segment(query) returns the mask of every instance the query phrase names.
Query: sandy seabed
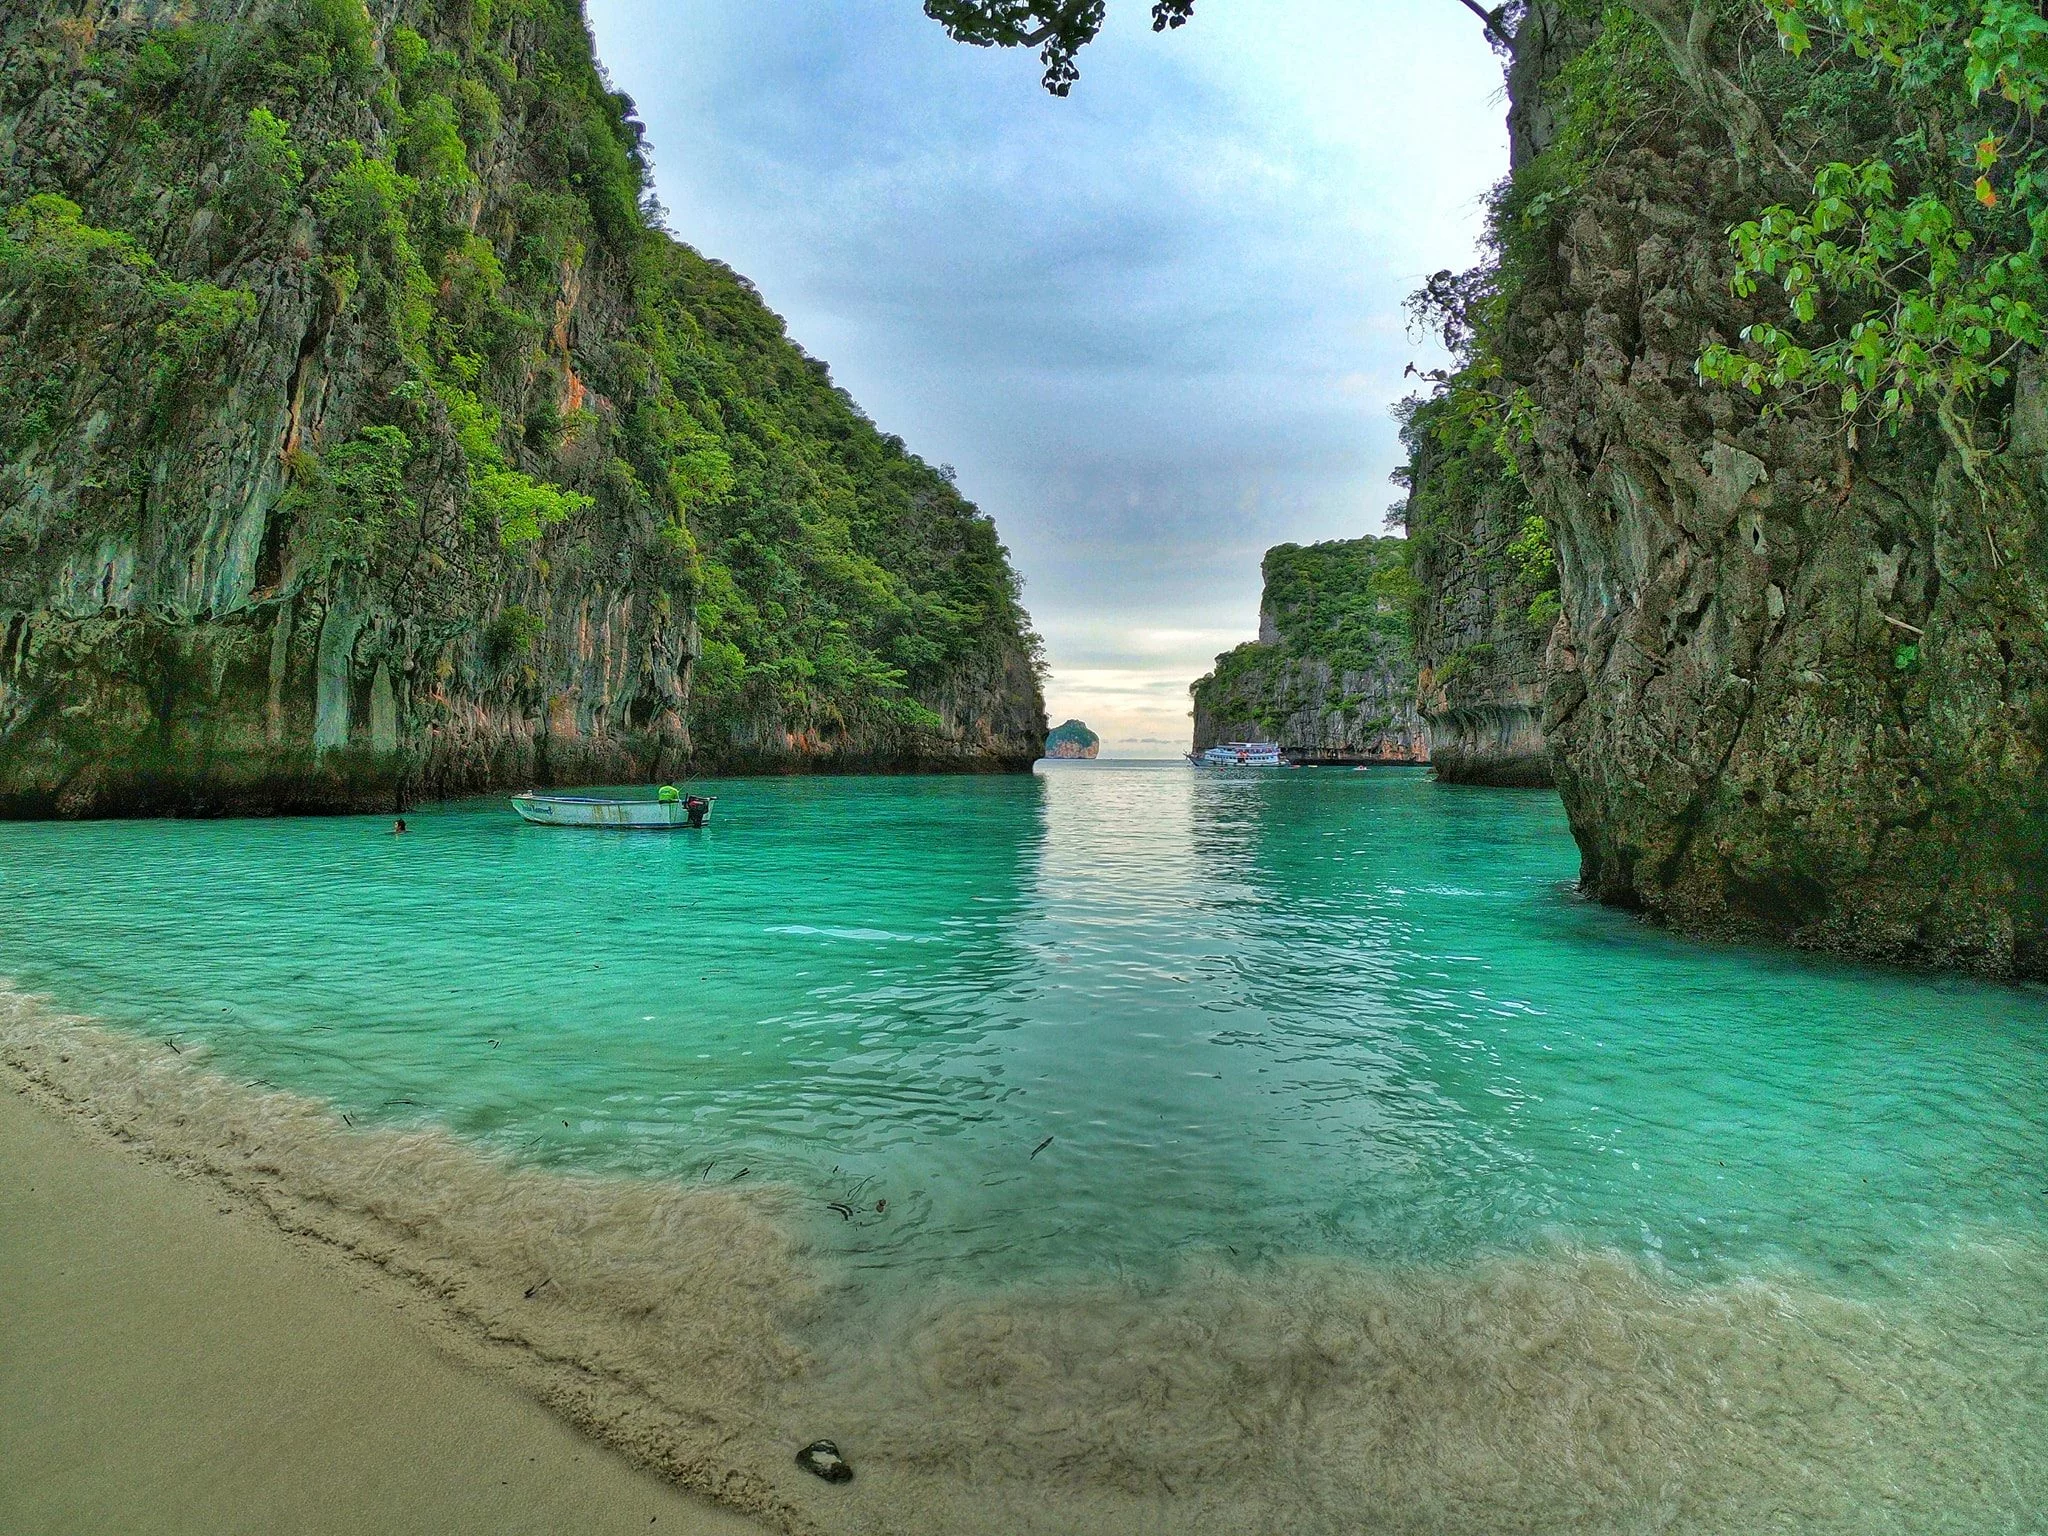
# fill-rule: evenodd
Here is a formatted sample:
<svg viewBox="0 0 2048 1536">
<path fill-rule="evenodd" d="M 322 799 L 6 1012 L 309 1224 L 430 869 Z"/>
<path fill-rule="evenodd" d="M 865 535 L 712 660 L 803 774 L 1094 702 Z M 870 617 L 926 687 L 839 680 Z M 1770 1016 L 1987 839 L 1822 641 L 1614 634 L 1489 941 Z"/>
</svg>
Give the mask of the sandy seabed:
<svg viewBox="0 0 2048 1536">
<path fill-rule="evenodd" d="M 221 1076 L 197 1052 L 60 1014 L 37 999 L 0 987 L 0 1062 L 39 1098 L 262 1213 L 281 1230 L 373 1266 L 428 1304 L 429 1322 L 573 1423 L 680 1483 L 791 1532 L 964 1533 L 2036 1532 L 2048 1524 L 2048 1252 L 2011 1241 L 1955 1242 L 1908 1292 L 1881 1302 L 1842 1298 L 1801 1277 L 1685 1284 L 1619 1254 L 1564 1249 L 1437 1268 L 1306 1259 L 1254 1268 L 1190 1263 L 1168 1282 L 972 1291 L 934 1283 L 863 1289 L 807 1243 L 795 1193 L 579 1177 L 522 1168 L 438 1132 L 353 1128 L 324 1103 Z M 835 1439 L 859 1471 L 853 1484 L 831 1488 L 793 1465 L 794 1448 L 822 1435 Z"/>
</svg>

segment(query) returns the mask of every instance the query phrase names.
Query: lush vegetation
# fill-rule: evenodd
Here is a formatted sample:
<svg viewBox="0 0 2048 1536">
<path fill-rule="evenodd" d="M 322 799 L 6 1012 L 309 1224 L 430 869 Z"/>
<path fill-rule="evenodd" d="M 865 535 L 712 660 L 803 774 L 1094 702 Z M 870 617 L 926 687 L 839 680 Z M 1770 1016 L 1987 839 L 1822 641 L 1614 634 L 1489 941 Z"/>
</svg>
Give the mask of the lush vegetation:
<svg viewBox="0 0 2048 1536">
<path fill-rule="evenodd" d="M 1070 719 L 1051 729 L 1046 738 L 1046 751 L 1048 755 L 1079 752 L 1090 753 L 1099 748 L 1099 737 L 1080 720 Z"/>
<path fill-rule="evenodd" d="M 539 606 L 496 615 L 509 584 L 632 577 L 672 611 L 695 615 L 695 697 L 701 721 L 772 713 L 797 730 L 878 719 L 912 731 L 939 723 L 916 696 L 935 693 L 975 658 L 1014 647 L 1024 626 L 1016 580 L 994 530 L 940 473 L 876 430 L 741 279 L 662 230 L 640 124 L 595 64 L 577 0 L 452 0 L 379 41 L 361 0 L 287 0 L 244 17 L 221 5 L 179 8 L 154 25 L 49 22 L 24 56 L 74 87 L 76 155 L 38 170 L 24 153 L 0 190 L 0 356 L 0 473 L 81 430 L 80 397 L 142 393 L 119 418 L 147 421 L 135 455 L 180 441 L 195 410 L 215 408 L 228 361 L 259 341 L 280 283 L 320 295 L 302 358 L 324 350 L 354 370 L 344 418 L 287 445 L 292 580 L 408 581 L 444 632 L 476 631 L 488 656 L 509 662 L 541 645 Z M 128 350 L 96 385 L 73 338 L 90 332 Z M 137 488 L 107 484 L 91 494 L 125 509 Z"/>
<path fill-rule="evenodd" d="M 948 477 L 909 455 L 900 440 L 874 431 L 818 364 L 787 344 L 779 322 L 732 272 L 671 241 L 645 248 L 641 339 L 661 386 L 639 404 L 646 439 L 669 447 L 650 472 L 668 471 L 668 491 L 688 516 L 672 525 L 694 573 L 702 640 L 697 683 L 708 708 L 739 710 L 764 690 L 799 715 L 823 694 L 916 726 L 937 723 L 910 692 L 937 687 L 971 656 L 1025 627 L 1016 579 L 993 525 L 958 494 Z"/>
<path fill-rule="evenodd" d="M 1477 561 L 1488 568 L 1521 617 L 1536 631 L 1547 631 L 1560 613 L 1558 569 L 1546 519 L 1534 509 L 1529 490 L 1505 436 L 1509 430 L 1496 407 L 1497 393 L 1467 370 L 1448 376 L 1431 397 L 1410 399 L 1402 406 L 1402 439 L 1410 457 L 1398 475 L 1410 493 L 1393 514 L 1406 528 L 1411 587 L 1418 591 L 1436 563 Z M 1474 544 L 1474 534 L 1483 527 L 1506 531 L 1507 537 Z"/>
<path fill-rule="evenodd" d="M 2048 290 L 2043 261 L 2048 231 L 2048 143 L 2041 142 L 2041 116 L 2048 103 L 2048 25 L 2035 6 L 2000 0 L 1969 6 L 1923 0 L 1764 0 L 1787 54 L 1821 64 L 1792 117 L 1825 118 L 1836 130 L 1804 206 L 1773 205 L 1731 230 L 1737 294 L 1775 288 L 1785 303 L 1783 318 L 1747 326 L 1737 346 L 1715 345 L 1702 357 L 1702 374 L 1767 397 L 1773 411 L 1804 401 L 1840 415 L 1852 439 L 1860 426 L 1892 431 L 1918 415 L 1931 415 L 1974 473 L 1991 445 L 1978 442 L 1980 416 L 2002 414 L 2022 352 L 2041 345 Z"/>
<path fill-rule="evenodd" d="M 136 383 L 144 393 L 144 416 L 159 430 L 170 430 L 197 364 L 211 350 L 227 343 L 255 316 L 255 296 L 246 289 L 178 279 L 167 272 L 132 235 L 86 223 L 80 206 L 56 192 L 33 194 L 0 212 L 0 292 L 39 312 L 49 326 L 92 327 L 119 311 L 146 337 L 150 351 Z M 76 424 L 70 407 L 72 359 L 37 357 L 25 327 L 0 329 L 0 452 L 11 459 L 56 442 Z"/>
<path fill-rule="evenodd" d="M 2002 0 L 1962 6 L 1935 0 L 1728 0 L 1717 22 L 1735 37 L 1732 91 L 1776 126 L 1773 143 L 1736 145 L 1768 178 L 1805 165 L 1813 196 L 1803 203 L 1773 203 L 1729 229 L 1733 295 L 1765 310 L 1734 342 L 1708 345 L 1698 363 L 1703 382 L 1734 386 L 1762 400 L 1768 415 L 1798 410 L 1837 420 L 1850 449 L 1872 429 L 1888 435 L 1920 417 L 1936 426 L 1980 485 L 1998 461 L 2021 361 L 2041 344 L 2048 303 L 2048 151 L 2038 121 L 2048 102 L 2048 26 L 2035 7 Z M 1489 223 L 1489 261 L 1468 273 L 1439 273 L 1411 301 L 1411 315 L 1441 333 L 1457 361 L 1408 421 L 1412 464 L 1424 434 L 1438 449 L 1407 510 L 1419 560 L 1448 526 L 1438 509 L 1466 505 L 1480 484 L 1504 481 L 1521 530 L 1504 554 L 1534 623 L 1547 624 L 1558 612 L 1550 535 L 1519 485 L 1515 450 L 1533 423 L 1528 396 L 1506 384 L 1502 355 L 1523 283 L 1545 260 L 1588 177 L 1619 147 L 1651 132 L 1690 96 L 1640 7 L 1575 0 L 1572 8 L 1599 28 L 1545 92 L 1559 123 L 1554 141 L 1496 190 Z"/>
<path fill-rule="evenodd" d="M 1307 701 L 1295 689 L 1278 681 L 1299 661 L 1326 663 L 1333 677 L 1409 665 L 1414 587 L 1405 539 L 1391 537 L 1368 537 L 1307 545 L 1283 544 L 1268 550 L 1263 563 L 1263 612 L 1271 619 L 1275 640 L 1248 642 L 1216 657 L 1214 670 L 1191 686 L 1191 692 L 1208 712 L 1220 719 L 1254 720 L 1270 734 Z M 1335 702 L 1348 709 L 1359 701 L 1347 697 Z"/>
<path fill-rule="evenodd" d="M 1294 655 L 1320 657 L 1339 671 L 1369 667 L 1408 643 L 1413 584 L 1401 539 L 1366 537 L 1308 545 L 1282 544 L 1269 550 L 1262 563 L 1264 609 L 1271 616 L 1282 649 Z"/>
<path fill-rule="evenodd" d="M 1512 531 L 1500 549 L 1455 551 L 1496 565 L 1529 625 L 1546 631 L 1561 611 L 1553 537 L 1523 478 L 1520 450 L 1532 441 L 1537 409 L 1529 390 L 1509 382 L 1510 320 L 1531 278 L 1542 269 L 1584 185 L 1618 145 L 1641 133 L 1670 112 L 1681 87 L 1658 38 L 1635 9 L 1593 0 L 1566 0 L 1563 11 L 1580 22 L 1597 22 L 1592 42 L 1569 59 L 1545 93 L 1556 114 L 1551 141 L 1491 192 L 1484 240 L 1486 259 L 1466 272 L 1439 271 L 1411 296 L 1406 307 L 1415 329 L 1437 334 L 1453 358 L 1452 367 L 1428 374 L 1432 390 L 1402 406 L 1408 500 L 1401 512 L 1418 568 L 1468 535 L 1476 509 L 1488 505 L 1490 520 Z"/>
</svg>

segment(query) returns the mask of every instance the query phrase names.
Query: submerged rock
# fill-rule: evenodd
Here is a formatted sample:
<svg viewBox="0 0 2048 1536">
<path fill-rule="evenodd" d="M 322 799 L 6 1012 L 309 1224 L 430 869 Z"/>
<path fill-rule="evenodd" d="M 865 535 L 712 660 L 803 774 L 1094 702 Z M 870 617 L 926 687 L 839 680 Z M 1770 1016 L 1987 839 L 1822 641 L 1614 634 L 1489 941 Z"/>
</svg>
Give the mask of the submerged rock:
<svg viewBox="0 0 2048 1536">
<path fill-rule="evenodd" d="M 795 1459 L 798 1466 L 827 1482 L 840 1483 L 851 1481 L 854 1475 L 851 1467 L 842 1457 L 835 1442 L 828 1439 L 821 1439 L 811 1443 L 797 1452 Z"/>
</svg>

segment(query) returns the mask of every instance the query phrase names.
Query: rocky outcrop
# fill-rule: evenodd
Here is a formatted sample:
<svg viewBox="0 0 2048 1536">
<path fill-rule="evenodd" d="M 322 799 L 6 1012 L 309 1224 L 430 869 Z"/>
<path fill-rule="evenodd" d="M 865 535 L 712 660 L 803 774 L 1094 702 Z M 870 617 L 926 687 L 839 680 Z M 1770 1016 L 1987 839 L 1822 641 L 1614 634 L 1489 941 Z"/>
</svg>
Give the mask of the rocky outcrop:
<svg viewBox="0 0 2048 1536">
<path fill-rule="evenodd" d="M 448 0 L 48 0 L 0 20 L 0 812 L 19 815 L 348 809 L 501 784 L 636 780 L 706 769 L 1027 767 L 1045 734 L 1032 644 L 997 535 L 949 483 L 867 422 L 742 280 L 650 223 L 637 123 L 600 77 L 574 0 L 489 8 Z"/>
<path fill-rule="evenodd" d="M 1217 657 L 1215 670 L 1192 685 L 1195 752 L 1230 740 L 1272 740 L 1295 760 L 1331 762 L 1427 762 L 1426 736 L 1415 706 L 1415 674 L 1405 615 L 1411 589 L 1404 540 L 1370 537 L 1305 546 L 1283 544 L 1266 552 L 1259 638 Z"/>
<path fill-rule="evenodd" d="M 1610 99 L 1636 69 L 1656 103 L 1521 211 L 1511 236 L 1529 256 L 1514 274 L 1504 363 L 1536 408 L 1524 473 L 1558 547 L 1562 610 L 1545 663 L 1544 732 L 1592 894 L 1705 934 L 1759 934 L 1864 956 L 2016 976 L 2048 976 L 2048 406 L 2038 357 L 2023 357 L 2004 410 L 2007 449 L 1977 477 L 1927 415 L 1856 442 L 1823 402 L 1793 398 L 1777 413 L 1695 376 L 1701 349 L 1783 309 L 1730 296 L 1727 228 L 1773 201 L 1800 203 L 1810 190 L 1774 140 L 1797 107 L 1808 134 L 1831 96 L 1809 92 L 1808 69 L 1654 2 L 1637 9 L 1657 25 L 1599 61 Z M 1517 182 L 1535 188 L 1561 143 L 1573 57 L 1601 35 L 1540 4 L 1523 21 L 1511 83 Z M 1860 144 L 1847 111 L 1798 152 L 1818 162 L 1880 151 L 1898 129 L 1880 113 Z"/>
<path fill-rule="evenodd" d="M 1440 780 L 1510 787 L 1547 787 L 1553 783 L 1542 732 L 1541 657 L 1547 629 L 1555 616 L 1555 574 L 1545 546 L 1535 557 L 1538 575 L 1524 573 L 1532 561 L 1515 557 L 1532 513 L 1527 492 L 1512 467 L 1488 446 L 1444 437 L 1440 430 L 1441 403 L 1422 404 L 1405 425 L 1410 492 L 1404 512 L 1418 589 L 1413 618 L 1418 710 L 1427 728 L 1430 759 Z"/>
<path fill-rule="evenodd" d="M 1427 735 L 1415 711 L 1412 669 L 1396 658 L 1371 669 L 1335 669 L 1327 660 L 1286 656 L 1271 648 L 1244 647 L 1218 658 L 1218 669 L 1194 693 L 1194 750 L 1198 752 L 1225 741 L 1266 740 L 1279 743 L 1290 760 L 1337 763 L 1428 763 Z"/>
<path fill-rule="evenodd" d="M 1099 753 L 1099 737 L 1078 719 L 1070 719 L 1047 733 L 1044 755 L 1049 758 L 1062 759 L 1095 759 Z"/>
</svg>

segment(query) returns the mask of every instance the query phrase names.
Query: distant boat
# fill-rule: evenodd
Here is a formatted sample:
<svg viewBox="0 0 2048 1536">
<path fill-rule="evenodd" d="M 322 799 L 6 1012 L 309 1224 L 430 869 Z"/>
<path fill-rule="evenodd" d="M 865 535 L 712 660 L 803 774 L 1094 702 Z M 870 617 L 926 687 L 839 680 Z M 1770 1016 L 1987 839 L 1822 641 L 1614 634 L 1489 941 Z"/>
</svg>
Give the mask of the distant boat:
<svg viewBox="0 0 2048 1536">
<path fill-rule="evenodd" d="M 1198 755 L 1190 753 L 1190 760 L 1198 766 L 1215 767 L 1287 767 L 1277 744 L 1257 742 L 1230 742 L 1217 745 Z"/>
<path fill-rule="evenodd" d="M 664 786 L 654 800 L 558 795 L 529 791 L 512 797 L 511 805 L 524 820 L 533 824 L 638 830 L 661 830 L 702 827 L 716 796 L 682 795 L 671 786 Z"/>
</svg>

